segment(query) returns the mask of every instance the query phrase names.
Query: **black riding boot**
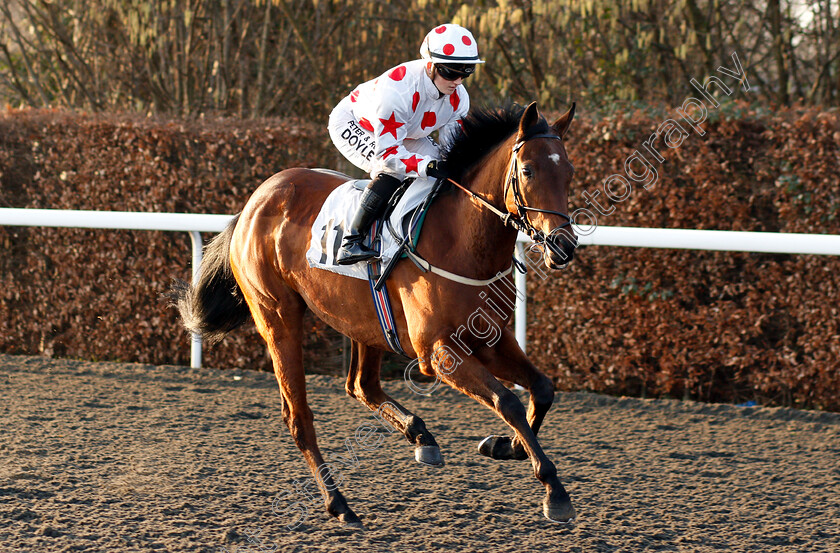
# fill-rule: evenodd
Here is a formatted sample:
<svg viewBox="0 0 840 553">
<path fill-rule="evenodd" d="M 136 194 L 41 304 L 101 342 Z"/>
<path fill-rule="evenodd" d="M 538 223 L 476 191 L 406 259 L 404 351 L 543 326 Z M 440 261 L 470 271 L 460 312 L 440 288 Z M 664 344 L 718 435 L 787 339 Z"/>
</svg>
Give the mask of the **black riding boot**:
<svg viewBox="0 0 840 553">
<path fill-rule="evenodd" d="M 401 184 L 401 180 L 386 174 L 379 174 L 368 186 L 363 193 L 359 207 L 345 235 L 341 246 L 336 257 L 336 263 L 340 265 L 349 265 L 376 257 L 378 252 L 365 246 L 363 242 L 373 222 L 384 214 L 388 201 L 393 193 Z"/>
</svg>

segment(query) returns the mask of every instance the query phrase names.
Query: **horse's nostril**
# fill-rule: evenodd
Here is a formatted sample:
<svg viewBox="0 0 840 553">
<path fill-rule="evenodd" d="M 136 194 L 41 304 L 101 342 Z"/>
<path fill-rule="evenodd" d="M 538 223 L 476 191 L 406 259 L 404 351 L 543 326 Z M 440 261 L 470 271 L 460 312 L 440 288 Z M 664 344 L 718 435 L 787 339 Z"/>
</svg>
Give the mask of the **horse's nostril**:
<svg viewBox="0 0 840 553">
<path fill-rule="evenodd" d="M 550 236 L 541 244 L 545 255 L 545 262 L 551 268 L 555 269 L 565 267 L 573 260 L 577 244 L 576 236 L 563 232 Z"/>
<path fill-rule="evenodd" d="M 568 263 L 572 258 L 574 254 L 574 248 L 564 241 L 555 239 L 545 241 L 544 246 L 546 254 L 546 261 L 551 263 L 551 265 L 562 264 Z"/>
</svg>

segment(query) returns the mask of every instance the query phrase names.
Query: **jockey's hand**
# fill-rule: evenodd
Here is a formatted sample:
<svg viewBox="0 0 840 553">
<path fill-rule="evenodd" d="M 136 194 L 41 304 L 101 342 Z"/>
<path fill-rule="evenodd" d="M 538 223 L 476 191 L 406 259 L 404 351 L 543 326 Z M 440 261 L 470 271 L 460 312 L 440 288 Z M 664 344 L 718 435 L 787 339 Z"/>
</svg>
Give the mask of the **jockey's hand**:
<svg viewBox="0 0 840 553">
<path fill-rule="evenodd" d="M 448 169 L 445 161 L 441 160 L 433 160 L 429 162 L 426 168 L 426 174 L 430 177 L 440 179 L 442 178 L 445 179 L 451 176 L 451 174 Z"/>
</svg>

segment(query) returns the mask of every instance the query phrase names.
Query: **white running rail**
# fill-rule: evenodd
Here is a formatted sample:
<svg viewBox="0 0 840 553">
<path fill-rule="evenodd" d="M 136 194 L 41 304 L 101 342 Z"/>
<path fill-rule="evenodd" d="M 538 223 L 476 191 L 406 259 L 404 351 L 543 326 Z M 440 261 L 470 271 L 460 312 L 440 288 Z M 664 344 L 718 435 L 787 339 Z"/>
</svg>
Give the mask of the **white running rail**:
<svg viewBox="0 0 840 553">
<path fill-rule="evenodd" d="M 86 228 L 128 230 L 186 231 L 191 238 L 192 252 L 192 276 L 194 281 L 202 258 L 203 245 L 200 232 L 221 233 L 233 216 L 228 215 L 200 214 L 156 213 L 36 209 L 0 208 L 0 225 L 72 228 Z M 202 356 L 202 343 L 200 335 L 193 333 L 191 340 L 191 368 L 201 368 Z"/>
<path fill-rule="evenodd" d="M 579 237 L 580 245 L 640 247 L 792 254 L 840 255 L 840 235 L 749 232 L 733 231 L 615 227 L 598 226 L 594 229 L 582 227 Z M 204 214 L 157 213 L 0 208 L 0 225 L 75 228 L 174 231 L 189 233 L 192 244 L 192 273 L 194 279 L 202 258 L 202 244 L 200 232 L 220 233 L 232 219 L 232 215 Z M 524 351 L 526 343 L 526 302 L 520 298 L 526 297 L 526 275 L 516 272 L 517 300 L 515 318 L 515 337 Z M 191 350 L 191 367 L 201 367 L 202 344 L 199 336 L 193 334 Z M 520 234 L 517 244 L 517 256 L 524 260 L 524 244 L 529 241 L 525 235 Z"/>
</svg>

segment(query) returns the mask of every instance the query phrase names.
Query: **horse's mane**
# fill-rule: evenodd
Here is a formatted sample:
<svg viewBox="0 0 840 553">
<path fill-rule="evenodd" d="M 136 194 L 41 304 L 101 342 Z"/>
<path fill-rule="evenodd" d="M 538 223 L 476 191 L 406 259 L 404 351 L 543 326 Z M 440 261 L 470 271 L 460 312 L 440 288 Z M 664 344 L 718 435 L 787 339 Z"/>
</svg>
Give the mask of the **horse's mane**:
<svg viewBox="0 0 840 553">
<path fill-rule="evenodd" d="M 507 103 L 499 107 L 485 107 L 472 109 L 462 121 L 461 130 L 452 139 L 443 154 L 448 169 L 454 180 L 459 181 L 468 170 L 484 158 L 497 146 L 517 130 L 519 122 L 524 112 L 524 107 L 514 103 Z M 533 132 L 544 133 L 549 131 L 548 123 L 542 117 L 538 124 L 529 131 Z"/>
</svg>

